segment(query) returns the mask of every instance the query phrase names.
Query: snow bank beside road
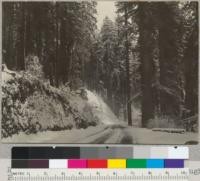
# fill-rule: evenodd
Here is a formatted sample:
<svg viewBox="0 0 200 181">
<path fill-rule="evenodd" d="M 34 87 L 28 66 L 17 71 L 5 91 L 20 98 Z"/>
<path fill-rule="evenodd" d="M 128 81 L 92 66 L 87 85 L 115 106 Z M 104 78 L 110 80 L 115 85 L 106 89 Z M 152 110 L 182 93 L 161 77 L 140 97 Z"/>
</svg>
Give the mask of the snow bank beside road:
<svg viewBox="0 0 200 181">
<path fill-rule="evenodd" d="M 110 135 L 113 129 L 127 126 L 117 118 L 110 108 L 99 95 L 83 88 L 79 90 L 75 91 L 70 90 L 69 87 L 62 87 L 56 88 L 51 86 L 43 80 L 42 81 L 26 72 L 17 73 L 12 71 L 12 73 L 7 72 L 3 72 L 3 81 L 2 90 L 3 94 L 2 103 L 2 136 L 5 142 L 28 142 L 32 141 L 34 142 L 51 141 L 68 143 L 72 143 L 76 140 L 79 142 L 92 142 L 95 135 L 89 138 L 86 136 L 92 132 L 97 134 L 95 139 L 99 139 L 100 135 L 98 131 L 100 125 L 102 129 L 109 128 L 102 132 L 103 137 Z M 82 96 L 81 92 L 85 92 L 85 97 Z M 91 126 L 96 126 L 92 130 Z M 54 132 L 59 135 L 57 137 Z"/>
</svg>

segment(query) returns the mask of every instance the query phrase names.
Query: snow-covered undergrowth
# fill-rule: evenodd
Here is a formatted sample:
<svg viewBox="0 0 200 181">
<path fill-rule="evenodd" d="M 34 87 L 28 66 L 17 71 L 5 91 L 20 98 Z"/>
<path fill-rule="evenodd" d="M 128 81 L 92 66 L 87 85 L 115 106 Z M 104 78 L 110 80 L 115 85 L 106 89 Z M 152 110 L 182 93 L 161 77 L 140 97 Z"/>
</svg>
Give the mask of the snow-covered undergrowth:
<svg viewBox="0 0 200 181">
<path fill-rule="evenodd" d="M 26 73 L 9 72 L 3 71 L 2 74 L 2 129 L 2 138 L 11 136 L 20 132 L 25 132 L 26 134 L 35 133 L 40 131 L 51 130 L 55 131 L 76 128 L 86 128 L 89 126 L 96 126 L 98 123 L 98 119 L 93 115 L 92 110 L 86 99 L 82 98 L 79 92 L 71 91 L 67 88 L 59 89 L 51 86 L 46 82 L 40 80 L 36 77 Z"/>
<path fill-rule="evenodd" d="M 176 121 L 178 120 L 165 116 L 159 116 L 161 117 L 157 117 L 153 119 L 150 119 L 147 126 L 149 128 L 183 128 L 183 125 L 177 123 L 180 123 Z"/>
</svg>

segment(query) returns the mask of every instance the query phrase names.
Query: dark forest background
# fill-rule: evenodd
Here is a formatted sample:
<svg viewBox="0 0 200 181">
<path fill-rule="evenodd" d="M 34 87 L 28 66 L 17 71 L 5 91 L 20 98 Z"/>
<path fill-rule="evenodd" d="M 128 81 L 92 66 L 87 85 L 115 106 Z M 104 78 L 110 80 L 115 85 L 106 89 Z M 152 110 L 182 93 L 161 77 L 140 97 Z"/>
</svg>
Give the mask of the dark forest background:
<svg viewBox="0 0 200 181">
<path fill-rule="evenodd" d="M 25 71 L 28 57 L 33 56 L 37 56 L 42 67 L 43 77 L 43 81 L 49 81 L 52 86 L 58 87 L 62 85 L 70 86 L 70 88 L 75 90 L 81 87 L 86 87 L 91 90 L 98 92 L 109 105 L 118 117 L 123 109 L 124 120 L 127 120 L 129 125 L 134 124 L 134 116 L 131 109 L 133 104 L 141 109 L 142 123 L 142 127 L 146 127 L 149 120 L 159 117 L 169 117 L 175 120 L 183 120 L 192 118 L 197 116 L 198 112 L 198 23 L 198 2 L 139 2 L 116 2 L 117 16 L 115 22 L 111 21 L 107 16 L 100 31 L 96 26 L 96 19 L 97 13 L 96 8 L 97 2 L 3 2 L 3 32 L 2 36 L 3 48 L 2 52 L 3 56 L 3 62 L 10 70 L 17 71 Z"/>
</svg>

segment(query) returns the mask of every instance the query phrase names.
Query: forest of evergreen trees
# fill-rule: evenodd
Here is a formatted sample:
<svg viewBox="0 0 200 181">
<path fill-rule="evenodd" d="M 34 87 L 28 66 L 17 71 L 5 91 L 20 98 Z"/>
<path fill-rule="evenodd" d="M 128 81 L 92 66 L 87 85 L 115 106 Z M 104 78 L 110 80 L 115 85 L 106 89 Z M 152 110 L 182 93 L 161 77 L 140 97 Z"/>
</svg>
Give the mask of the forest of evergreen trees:
<svg viewBox="0 0 200 181">
<path fill-rule="evenodd" d="M 97 30 L 97 12 L 96 8 L 97 2 L 87 1 L 84 2 L 3 2 L 3 26 L 2 45 L 3 62 L 10 70 L 17 71 L 24 71 L 26 67 L 26 58 L 31 55 L 37 56 L 43 68 L 44 76 L 44 81 L 48 81 L 53 86 L 58 87 L 62 85 L 66 85 L 75 90 L 81 87 L 86 87 L 91 90 L 95 91 L 102 96 L 118 117 L 123 109 L 124 118 L 131 126 L 134 121 L 131 104 L 141 109 L 142 121 L 142 127 L 146 127 L 149 120 L 159 117 L 167 116 L 176 120 L 181 120 L 195 116 L 198 114 L 198 17 L 198 2 L 116 2 L 117 16 L 114 22 L 107 17 L 104 20 L 101 30 Z"/>
</svg>

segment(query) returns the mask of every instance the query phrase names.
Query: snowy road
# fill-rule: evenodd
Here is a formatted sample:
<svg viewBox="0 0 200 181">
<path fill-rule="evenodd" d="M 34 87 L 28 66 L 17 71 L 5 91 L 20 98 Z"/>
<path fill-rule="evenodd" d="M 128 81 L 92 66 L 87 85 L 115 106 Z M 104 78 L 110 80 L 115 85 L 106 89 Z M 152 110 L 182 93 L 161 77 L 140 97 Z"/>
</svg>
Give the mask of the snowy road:
<svg viewBox="0 0 200 181">
<path fill-rule="evenodd" d="M 169 144 L 184 144 L 189 141 L 198 140 L 198 133 L 187 133 L 181 134 L 177 133 L 155 132 L 151 130 L 143 128 L 125 127 L 121 127 L 120 125 L 116 126 L 109 126 L 101 125 L 96 127 L 90 127 L 86 129 L 76 129 L 60 131 L 50 131 L 40 132 L 36 134 L 26 135 L 25 133 L 21 133 L 12 137 L 7 138 L 2 140 L 2 142 L 11 143 L 15 142 L 20 143 L 66 143 L 85 144 L 89 143 L 94 144 L 112 144 L 116 143 L 121 144 L 164 144 L 162 143 Z"/>
<path fill-rule="evenodd" d="M 97 144 L 108 143 L 121 143 L 127 136 L 124 131 L 125 128 L 127 127 L 125 123 L 119 120 L 109 107 L 99 95 L 95 93 L 88 90 L 87 91 L 88 102 L 92 108 L 92 111 L 95 116 L 98 117 L 99 121 L 103 124 L 106 125 L 107 128 L 101 132 L 97 132 L 96 134 L 93 134 L 81 140 L 78 140 L 78 143 L 93 143 Z"/>
<path fill-rule="evenodd" d="M 151 130 L 152 129 L 128 127 L 123 127 L 119 126 L 112 126 L 99 133 L 91 135 L 84 139 L 78 141 L 77 143 L 83 143 L 104 144 L 111 144 L 115 143 L 122 144 L 164 144 L 162 143 L 169 144 L 173 144 L 178 145 L 182 144 L 182 145 L 186 144 L 191 141 L 197 141 L 198 139 L 198 134 L 196 133 L 188 132 L 183 134 L 177 133 L 156 132 Z"/>
<path fill-rule="evenodd" d="M 121 143 L 126 136 L 124 131 L 125 127 L 120 125 L 117 125 L 113 126 L 109 126 L 103 131 L 99 133 L 94 134 L 89 136 L 84 139 L 80 140 L 78 140 L 78 143 L 92 143 L 96 144 L 111 143 Z"/>
</svg>

